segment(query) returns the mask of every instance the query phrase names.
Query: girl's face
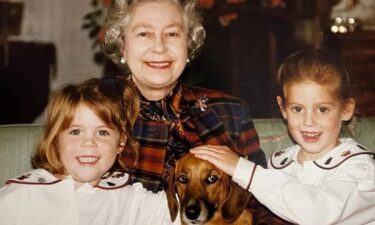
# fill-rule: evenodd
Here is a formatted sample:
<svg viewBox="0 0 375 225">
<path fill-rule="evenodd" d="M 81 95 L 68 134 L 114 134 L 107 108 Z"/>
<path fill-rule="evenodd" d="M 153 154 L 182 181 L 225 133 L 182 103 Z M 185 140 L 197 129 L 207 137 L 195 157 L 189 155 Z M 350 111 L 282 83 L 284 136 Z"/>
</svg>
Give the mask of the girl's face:
<svg viewBox="0 0 375 225">
<path fill-rule="evenodd" d="M 338 139 L 342 121 L 351 119 L 354 109 L 354 100 L 351 100 L 344 104 L 335 96 L 331 94 L 326 86 L 310 81 L 303 81 L 305 82 L 287 84 L 284 88 L 284 93 L 286 102 L 282 102 L 281 96 L 276 97 L 283 116 L 287 121 L 289 131 L 293 138 L 301 146 L 301 156 L 303 161 L 319 159 L 328 152 L 339 144 L 339 139 Z"/>
<path fill-rule="evenodd" d="M 159 100 L 153 97 L 154 91 L 161 91 L 167 95 L 171 90 L 185 68 L 188 53 L 187 42 L 187 31 L 182 14 L 177 6 L 167 1 L 159 1 L 157 2 L 148 2 L 142 3 L 134 8 L 133 15 L 127 27 L 124 41 L 123 54 L 132 73 L 132 79 L 145 97 L 151 100 Z"/>
<path fill-rule="evenodd" d="M 78 187 L 84 183 L 88 183 L 94 186 L 98 184 L 102 176 L 111 168 L 115 161 L 116 155 L 122 151 L 125 144 L 125 140 L 121 140 L 119 131 L 109 127 L 89 108 L 82 103 L 76 110 L 73 120 L 70 126 L 58 135 L 58 143 L 60 158 L 66 172 L 66 176 L 71 175 L 76 183 L 76 187 Z"/>
</svg>

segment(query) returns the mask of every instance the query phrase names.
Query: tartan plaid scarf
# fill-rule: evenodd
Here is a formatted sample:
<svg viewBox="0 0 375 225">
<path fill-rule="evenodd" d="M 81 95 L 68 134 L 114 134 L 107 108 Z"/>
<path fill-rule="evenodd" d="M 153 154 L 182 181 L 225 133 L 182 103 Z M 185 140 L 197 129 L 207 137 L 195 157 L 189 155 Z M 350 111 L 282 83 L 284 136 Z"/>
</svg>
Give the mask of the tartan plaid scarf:
<svg viewBox="0 0 375 225">
<path fill-rule="evenodd" d="M 189 120 L 190 118 L 189 105 L 186 100 L 182 96 L 182 86 L 181 82 L 177 82 L 177 83 L 169 94 L 163 99 L 155 101 L 148 100 L 140 94 L 141 98 L 140 111 L 140 119 L 162 122 L 168 125 L 170 134 L 167 145 L 167 165 L 174 167 L 175 162 L 193 147 L 202 144 L 194 126 Z"/>
</svg>

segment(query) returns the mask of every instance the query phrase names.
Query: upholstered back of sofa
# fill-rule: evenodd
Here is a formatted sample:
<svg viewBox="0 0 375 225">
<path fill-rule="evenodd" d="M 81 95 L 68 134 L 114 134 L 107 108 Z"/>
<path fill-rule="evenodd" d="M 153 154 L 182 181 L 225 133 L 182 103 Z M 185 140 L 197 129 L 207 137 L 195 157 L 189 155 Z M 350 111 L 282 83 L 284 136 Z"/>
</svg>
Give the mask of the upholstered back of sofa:
<svg viewBox="0 0 375 225">
<path fill-rule="evenodd" d="M 30 161 L 31 154 L 34 151 L 42 133 L 43 127 L 42 125 L 27 124 L 23 125 L 0 125 L 0 188 L 6 180 L 28 171 L 32 169 Z M 286 126 L 281 119 L 255 119 L 254 123 L 259 135 L 261 147 L 269 157 L 273 151 L 284 148 L 293 144 L 293 143 L 289 137 Z M 362 118 L 354 119 L 350 125 L 343 127 L 342 136 L 348 136 L 352 137 L 371 150 L 375 150 L 375 117 L 371 118 Z"/>
</svg>

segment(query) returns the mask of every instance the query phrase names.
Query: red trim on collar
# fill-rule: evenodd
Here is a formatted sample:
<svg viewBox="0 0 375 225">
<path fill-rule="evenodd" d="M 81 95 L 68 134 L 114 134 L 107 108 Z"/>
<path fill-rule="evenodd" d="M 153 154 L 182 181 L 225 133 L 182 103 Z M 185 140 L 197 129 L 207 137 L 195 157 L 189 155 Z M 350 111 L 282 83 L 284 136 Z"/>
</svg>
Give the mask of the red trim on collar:
<svg viewBox="0 0 375 225">
<path fill-rule="evenodd" d="M 32 182 L 26 182 L 13 180 L 9 180 L 4 184 L 10 184 L 14 183 L 21 184 L 36 185 L 50 185 L 58 183 L 59 182 L 63 180 L 56 180 L 52 182 L 45 183 L 39 182 L 40 183 Z"/>
<path fill-rule="evenodd" d="M 130 176 L 129 178 L 123 185 L 114 187 L 109 187 L 95 186 L 97 188 L 104 190 L 113 190 L 117 189 L 122 188 L 130 184 L 131 180 Z"/>
<path fill-rule="evenodd" d="M 375 160 L 375 153 L 371 152 L 358 152 L 360 153 L 355 153 L 345 158 L 340 162 L 333 166 L 329 167 L 324 167 L 318 164 L 317 162 L 313 161 L 314 164 L 318 167 L 322 169 L 328 170 L 333 169 L 337 167 L 347 160 L 348 159 L 355 156 L 367 154 L 365 155 L 372 155 L 374 158 Z"/>
</svg>

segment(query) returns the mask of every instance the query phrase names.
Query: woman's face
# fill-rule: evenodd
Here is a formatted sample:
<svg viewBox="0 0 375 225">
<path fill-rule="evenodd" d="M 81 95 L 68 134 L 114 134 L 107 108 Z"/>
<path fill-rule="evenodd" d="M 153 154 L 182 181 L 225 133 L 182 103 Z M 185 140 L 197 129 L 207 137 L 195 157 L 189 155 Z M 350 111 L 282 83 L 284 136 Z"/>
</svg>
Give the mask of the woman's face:
<svg viewBox="0 0 375 225">
<path fill-rule="evenodd" d="M 134 8 L 132 17 L 126 29 L 123 51 L 123 55 L 132 73 L 132 79 L 145 97 L 151 100 L 158 100 L 153 93 L 158 92 L 163 92 L 165 97 L 171 90 L 185 68 L 188 53 L 187 44 L 187 31 L 182 14 L 177 6 L 166 1 L 150 2 L 142 3 Z"/>
</svg>

